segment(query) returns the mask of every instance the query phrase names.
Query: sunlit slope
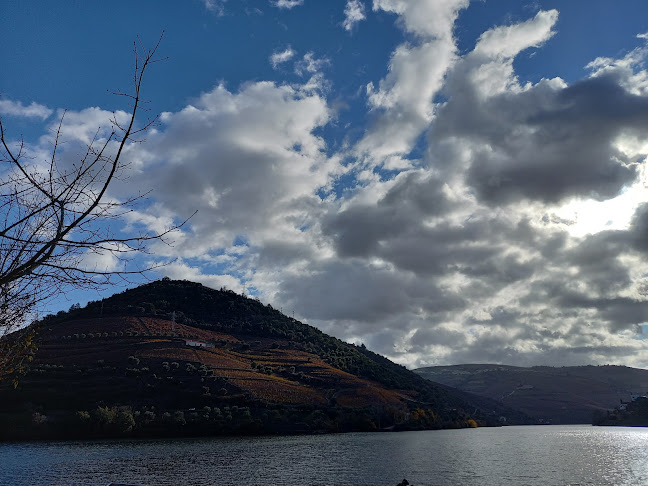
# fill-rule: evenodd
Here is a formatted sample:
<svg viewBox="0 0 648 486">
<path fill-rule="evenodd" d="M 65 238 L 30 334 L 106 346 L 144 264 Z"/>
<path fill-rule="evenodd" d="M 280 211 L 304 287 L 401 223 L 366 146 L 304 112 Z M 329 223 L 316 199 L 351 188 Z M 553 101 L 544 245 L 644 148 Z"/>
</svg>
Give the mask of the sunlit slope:
<svg viewBox="0 0 648 486">
<path fill-rule="evenodd" d="M 20 381 L 21 388 L 40 387 L 40 380 L 48 388 L 60 380 L 59 394 L 71 393 L 71 399 L 83 391 L 81 399 L 106 399 L 102 395 L 109 383 L 130 382 L 138 389 L 147 389 L 145 401 L 156 403 L 169 399 L 169 392 L 200 396 L 205 394 L 203 387 L 208 387 L 210 393 L 233 396 L 237 394 L 253 400 L 262 400 L 277 404 L 327 404 L 332 401 L 349 406 L 364 407 L 374 405 L 404 408 L 404 399 L 414 399 L 414 392 L 388 390 L 374 381 L 361 378 L 333 366 L 314 353 L 298 349 L 286 340 L 228 334 L 178 323 L 165 319 L 150 317 L 115 316 L 65 321 L 43 330 L 36 358 L 29 373 Z M 67 386 L 72 380 L 78 385 L 77 389 Z"/>
</svg>

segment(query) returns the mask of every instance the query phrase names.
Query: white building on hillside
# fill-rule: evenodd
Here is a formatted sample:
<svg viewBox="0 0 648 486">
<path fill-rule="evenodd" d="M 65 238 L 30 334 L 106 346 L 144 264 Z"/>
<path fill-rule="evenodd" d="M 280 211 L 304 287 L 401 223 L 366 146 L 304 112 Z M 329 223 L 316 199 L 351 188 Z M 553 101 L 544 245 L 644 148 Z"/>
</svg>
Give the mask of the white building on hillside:
<svg viewBox="0 0 648 486">
<path fill-rule="evenodd" d="M 198 347 L 213 348 L 214 346 L 213 344 L 200 341 L 191 340 L 185 339 L 185 344 L 189 346 Z"/>
</svg>

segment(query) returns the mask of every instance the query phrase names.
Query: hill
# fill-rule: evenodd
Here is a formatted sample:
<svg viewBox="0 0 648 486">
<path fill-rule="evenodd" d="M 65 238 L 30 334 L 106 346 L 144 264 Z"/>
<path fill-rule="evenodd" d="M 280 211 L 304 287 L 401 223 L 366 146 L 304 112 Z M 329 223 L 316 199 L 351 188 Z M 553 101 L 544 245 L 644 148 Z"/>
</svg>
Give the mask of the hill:
<svg viewBox="0 0 648 486">
<path fill-rule="evenodd" d="M 471 365 L 442 366 L 421 368 L 414 371 L 425 378 L 499 401 L 503 404 L 520 410 L 554 424 L 581 423 L 591 423 L 594 416 L 619 406 L 621 400 L 627 401 L 633 393 L 645 393 L 648 389 L 648 370 L 617 366 L 535 367 L 528 368 L 511 366 L 471 364 Z"/>
<path fill-rule="evenodd" d="M 476 397 L 424 379 L 361 346 L 349 345 L 255 300 L 227 290 L 216 291 L 195 283 L 163 279 L 39 321 L 26 331 L 35 334 L 33 359 L 14 390 L 9 379 L 0 382 L 0 439 L 39 437 L 133 436 L 268 433 L 302 433 L 365 430 L 399 430 L 496 425 L 503 414 L 515 423 L 529 423 L 530 418 L 488 399 Z"/>
</svg>

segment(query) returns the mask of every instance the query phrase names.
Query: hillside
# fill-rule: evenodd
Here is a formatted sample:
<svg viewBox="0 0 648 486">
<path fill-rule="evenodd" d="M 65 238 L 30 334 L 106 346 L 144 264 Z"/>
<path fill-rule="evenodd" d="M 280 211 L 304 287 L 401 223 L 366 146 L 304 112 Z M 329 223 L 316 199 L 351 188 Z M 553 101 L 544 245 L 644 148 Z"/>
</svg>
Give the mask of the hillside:
<svg viewBox="0 0 648 486">
<path fill-rule="evenodd" d="M 498 365 L 474 365 L 441 366 L 416 369 L 415 372 L 428 379 L 496 400 L 503 404 L 520 410 L 554 424 L 579 423 L 591 423 L 594 415 L 617 407 L 621 400 L 629 401 L 631 393 L 645 393 L 648 389 L 648 370 L 617 366 L 536 367 L 528 368 Z"/>
<path fill-rule="evenodd" d="M 36 346 L 33 359 L 25 373 L 18 377 L 16 390 L 8 379 L 0 381 L 0 439 L 38 437 L 133 436 L 262 433 L 302 433 L 365 430 L 400 430 L 495 425 L 504 414 L 514 423 L 528 423 L 531 419 L 488 399 L 483 399 L 430 382 L 366 349 L 344 343 L 255 300 L 227 290 L 216 291 L 192 282 L 163 279 L 48 318 L 32 325 Z"/>
</svg>

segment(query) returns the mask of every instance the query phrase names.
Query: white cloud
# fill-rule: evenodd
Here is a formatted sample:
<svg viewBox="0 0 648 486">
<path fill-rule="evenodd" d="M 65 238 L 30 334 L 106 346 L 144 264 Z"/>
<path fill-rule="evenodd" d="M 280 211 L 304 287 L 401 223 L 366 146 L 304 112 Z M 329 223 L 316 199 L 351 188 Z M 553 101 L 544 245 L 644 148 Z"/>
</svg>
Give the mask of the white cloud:
<svg viewBox="0 0 648 486">
<path fill-rule="evenodd" d="M 238 292 L 242 292 L 245 284 L 238 279 L 230 275 L 224 274 L 206 274 L 196 267 L 191 266 L 180 260 L 160 268 L 157 273 L 175 280 L 187 280 L 200 283 L 214 289 L 226 288 Z"/>
<path fill-rule="evenodd" d="M 404 29 L 416 35 L 427 38 L 451 38 L 454 24 L 460 10 L 469 6 L 469 0 L 437 0 L 433 1 L 425 0 L 374 0 L 373 11 L 382 10 L 398 14 Z"/>
<path fill-rule="evenodd" d="M 120 264 L 123 264 L 118 257 L 118 253 L 109 250 L 119 251 L 118 245 L 111 244 L 106 246 L 105 250 L 92 251 L 88 251 L 83 254 L 79 266 L 89 272 L 95 272 L 99 273 L 106 272 L 114 272 L 120 270 Z"/>
<path fill-rule="evenodd" d="M 369 165 L 380 165 L 388 161 L 391 167 L 405 167 L 409 165 L 401 159 L 410 152 L 419 136 L 430 124 L 434 115 L 434 98 L 443 86 L 444 77 L 456 58 L 456 44 L 452 35 L 453 27 L 460 10 L 468 5 L 467 1 L 461 0 L 430 2 L 419 0 L 374 0 L 373 9 L 397 13 L 403 28 L 416 36 L 417 44 L 407 42 L 398 46 L 392 54 L 388 73 L 379 83 L 377 88 L 372 82 L 367 85 L 368 104 L 374 113 L 373 123 L 355 148 L 355 153 Z"/>
<path fill-rule="evenodd" d="M 558 11 L 553 9 L 548 11 L 539 11 L 534 18 L 518 24 L 498 27 L 489 30 L 481 35 L 473 52 L 474 55 L 490 58 L 509 58 L 513 57 L 523 50 L 533 47 L 538 47 L 554 35 L 553 29 L 558 19 Z"/>
<path fill-rule="evenodd" d="M 350 31 L 352 30 L 354 25 L 366 18 L 365 13 L 365 5 L 359 0 L 348 0 L 344 10 L 345 18 L 342 24 L 345 30 Z"/>
<path fill-rule="evenodd" d="M 612 77 L 618 79 L 623 88 L 635 95 L 640 96 L 644 96 L 648 94 L 648 74 L 644 68 L 645 61 L 648 56 L 648 46 L 641 46 L 631 51 L 623 57 L 618 59 L 605 57 L 600 57 L 589 63 L 585 66 L 591 71 L 590 77 Z"/>
<path fill-rule="evenodd" d="M 444 165 L 448 170 L 461 175 L 483 202 L 503 205 L 524 199 L 552 204 L 578 197 L 602 200 L 616 197 L 623 188 L 632 184 L 638 174 L 638 161 L 646 156 L 639 151 L 645 146 L 633 137 L 648 121 L 648 100 L 632 89 L 643 82 L 630 65 L 614 69 L 614 75 L 595 75 L 569 85 L 560 79 L 544 79 L 535 84 L 520 84 L 513 67 L 514 55 L 551 37 L 557 17 L 556 11 L 539 12 L 534 19 L 511 26 L 494 28 L 482 35 L 474 50 L 457 63 L 448 76 L 445 91 L 448 100 L 438 111 L 431 135 L 432 155 L 442 146 L 446 151 L 451 144 L 465 153 L 461 164 Z M 605 72 L 613 64 L 605 63 Z M 442 161 L 440 153 L 435 159 Z"/>
<path fill-rule="evenodd" d="M 20 117 L 35 118 L 39 118 L 44 121 L 53 113 L 53 110 L 43 105 L 33 102 L 27 106 L 23 105 L 22 102 L 4 99 L 0 99 L 0 114 L 5 115 Z"/>
<path fill-rule="evenodd" d="M 314 52 L 307 52 L 300 61 L 295 63 L 295 73 L 301 76 L 308 74 L 314 74 L 320 71 L 326 65 L 330 64 L 330 61 L 326 58 L 315 58 Z"/>
<path fill-rule="evenodd" d="M 305 0 L 277 0 L 275 1 L 271 1 L 271 3 L 275 6 L 279 8 L 291 9 L 297 6 L 299 6 L 303 5 L 304 1 Z"/>
<path fill-rule="evenodd" d="M 254 246 L 262 245 L 263 239 L 299 235 L 299 228 L 313 217 L 312 210 L 317 208 L 319 199 L 314 193 L 329 183 L 330 177 L 340 170 L 338 161 L 325 157 L 323 139 L 312 134 L 313 130 L 328 123 L 330 115 L 326 100 L 313 91 L 266 82 L 244 85 L 238 93 L 232 93 L 220 85 L 177 113 L 165 113 L 162 118 L 162 128 L 141 148 L 150 153 L 145 159 L 155 161 L 157 169 L 142 167 L 141 184 L 156 188 L 157 210 L 166 209 L 177 215 L 200 210 L 191 221 L 191 237 L 184 239 L 181 251 L 182 256 L 199 257 L 219 248 L 230 248 L 237 237 L 243 236 Z"/>
<path fill-rule="evenodd" d="M 287 48 L 281 51 L 277 51 L 273 53 L 270 57 L 270 62 L 275 70 L 279 65 L 288 61 L 294 57 L 296 53 L 289 45 Z"/>
<path fill-rule="evenodd" d="M 129 113 L 120 110 L 113 112 L 96 107 L 92 107 L 77 111 L 69 110 L 67 111 L 59 110 L 56 119 L 50 123 L 50 133 L 46 138 L 50 138 L 55 133 L 62 118 L 60 134 L 61 134 L 61 139 L 67 142 L 74 141 L 79 141 L 87 145 L 91 143 L 94 138 L 99 143 L 110 135 L 114 130 L 117 135 L 121 132 L 114 123 L 115 120 L 120 126 L 125 126 L 130 117 Z"/>
<path fill-rule="evenodd" d="M 373 163 L 380 164 L 391 155 L 404 155 L 411 151 L 416 139 L 432 120 L 434 111 L 434 97 L 442 87 L 445 74 L 453 61 L 455 48 L 454 44 L 445 40 L 434 40 L 418 46 L 402 45 L 397 47 L 392 55 L 389 72 L 376 88 L 371 82 L 367 87 L 368 103 L 375 115 L 373 122 L 365 136 L 357 145 L 356 149 L 359 154 L 367 153 Z"/>
<path fill-rule="evenodd" d="M 227 0 L 201 0 L 206 9 L 220 16 L 224 15 L 224 5 Z"/>
</svg>

